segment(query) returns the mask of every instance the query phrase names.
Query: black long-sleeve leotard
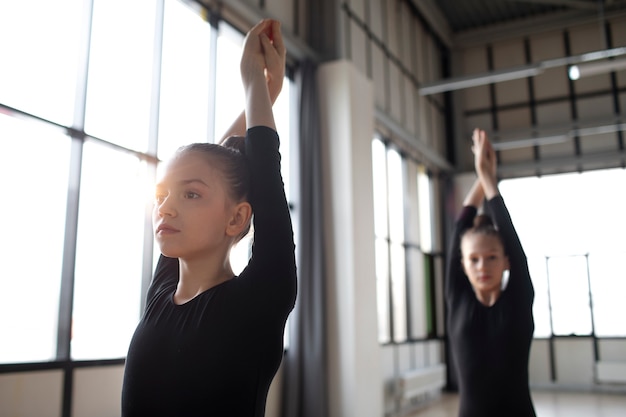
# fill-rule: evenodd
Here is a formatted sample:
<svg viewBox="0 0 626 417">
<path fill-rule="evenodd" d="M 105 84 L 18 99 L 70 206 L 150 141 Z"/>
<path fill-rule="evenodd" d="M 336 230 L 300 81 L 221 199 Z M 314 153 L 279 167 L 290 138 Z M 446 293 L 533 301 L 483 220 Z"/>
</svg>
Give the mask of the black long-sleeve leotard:
<svg viewBox="0 0 626 417">
<path fill-rule="evenodd" d="M 185 304 L 176 305 L 173 300 L 179 277 L 178 259 L 161 256 L 147 295 L 147 307 L 133 336 L 127 356 L 122 395 L 122 413 L 123 417 L 146 416 L 155 417 L 162 416 L 259 417 L 264 415 L 268 389 L 281 361 L 283 353 L 283 333 L 286 320 L 295 303 L 296 291 L 296 269 L 292 226 L 280 171 L 280 155 L 278 151 L 278 136 L 274 130 L 264 127 L 255 127 L 248 130 L 246 137 L 246 155 L 251 171 L 252 182 L 250 200 L 254 214 L 254 241 L 251 259 L 239 276 L 207 290 Z"/>
<path fill-rule="evenodd" d="M 451 354 L 456 367 L 460 398 L 459 417 L 498 417 L 507 416 L 534 417 L 535 413 L 529 390 L 528 369 L 529 352 L 534 330 L 532 310 L 534 291 L 530 277 L 526 257 L 502 197 L 497 195 L 486 203 L 487 212 L 493 220 L 503 240 L 510 264 L 509 283 L 493 306 L 488 307 L 479 302 L 461 265 L 460 238 L 464 230 L 470 227 L 477 212 L 476 207 L 468 206 L 463 208 L 457 220 L 449 250 L 445 292 L 448 311 L 447 327 Z"/>
</svg>

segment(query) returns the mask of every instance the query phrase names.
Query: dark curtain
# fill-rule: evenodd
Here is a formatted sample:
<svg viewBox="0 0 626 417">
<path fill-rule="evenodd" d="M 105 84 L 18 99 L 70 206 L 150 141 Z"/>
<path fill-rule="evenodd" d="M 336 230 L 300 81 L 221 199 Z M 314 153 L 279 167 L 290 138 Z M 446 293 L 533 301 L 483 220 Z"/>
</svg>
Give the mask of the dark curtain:
<svg viewBox="0 0 626 417">
<path fill-rule="evenodd" d="M 298 297 L 290 321 L 290 340 L 283 364 L 284 368 L 282 417 L 322 417 L 328 415 L 326 353 L 325 282 L 324 275 L 325 267 L 323 238 L 321 148 L 319 113 L 316 76 L 317 66 L 311 62 L 303 62 L 298 72 L 297 80 L 301 94 L 300 99 L 299 161 L 300 165 L 300 207 L 295 207 L 300 214 L 300 230 L 297 246 L 299 263 L 298 274 Z"/>
</svg>

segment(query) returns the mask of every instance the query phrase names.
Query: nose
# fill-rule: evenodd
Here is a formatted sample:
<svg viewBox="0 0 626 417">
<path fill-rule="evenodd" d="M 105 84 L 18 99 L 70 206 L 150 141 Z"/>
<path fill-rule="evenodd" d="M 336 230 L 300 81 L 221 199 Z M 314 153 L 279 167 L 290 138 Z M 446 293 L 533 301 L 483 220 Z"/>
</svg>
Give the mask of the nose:
<svg viewBox="0 0 626 417">
<path fill-rule="evenodd" d="M 477 269 L 481 271 L 485 268 L 486 264 L 485 259 L 483 258 L 479 258 L 477 261 L 476 265 Z"/>
<path fill-rule="evenodd" d="M 171 216 L 171 217 L 176 215 L 176 212 L 172 198 L 169 196 L 164 196 L 161 201 L 155 204 L 155 210 L 156 214 L 160 217 Z"/>
</svg>

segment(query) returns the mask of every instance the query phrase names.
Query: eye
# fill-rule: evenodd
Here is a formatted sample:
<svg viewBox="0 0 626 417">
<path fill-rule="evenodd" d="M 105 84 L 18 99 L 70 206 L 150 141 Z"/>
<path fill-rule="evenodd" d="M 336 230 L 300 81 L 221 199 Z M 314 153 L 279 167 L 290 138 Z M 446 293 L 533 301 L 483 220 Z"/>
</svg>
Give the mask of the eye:
<svg viewBox="0 0 626 417">
<path fill-rule="evenodd" d="M 186 199 L 196 199 L 201 197 L 198 193 L 191 191 L 187 191 L 189 192 L 185 192 L 184 197 Z"/>
<path fill-rule="evenodd" d="M 156 204 L 160 204 L 165 200 L 166 196 L 164 193 L 156 193 L 154 199 Z"/>
</svg>

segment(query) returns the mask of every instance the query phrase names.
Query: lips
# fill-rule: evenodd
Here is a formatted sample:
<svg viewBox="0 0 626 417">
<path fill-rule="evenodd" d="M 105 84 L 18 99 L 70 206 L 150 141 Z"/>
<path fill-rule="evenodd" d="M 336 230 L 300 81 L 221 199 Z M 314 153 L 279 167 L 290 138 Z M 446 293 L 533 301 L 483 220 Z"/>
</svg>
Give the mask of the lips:
<svg viewBox="0 0 626 417">
<path fill-rule="evenodd" d="M 155 234 L 170 234 L 179 232 L 180 230 L 177 229 L 165 223 L 160 223 L 155 232 Z"/>
</svg>

